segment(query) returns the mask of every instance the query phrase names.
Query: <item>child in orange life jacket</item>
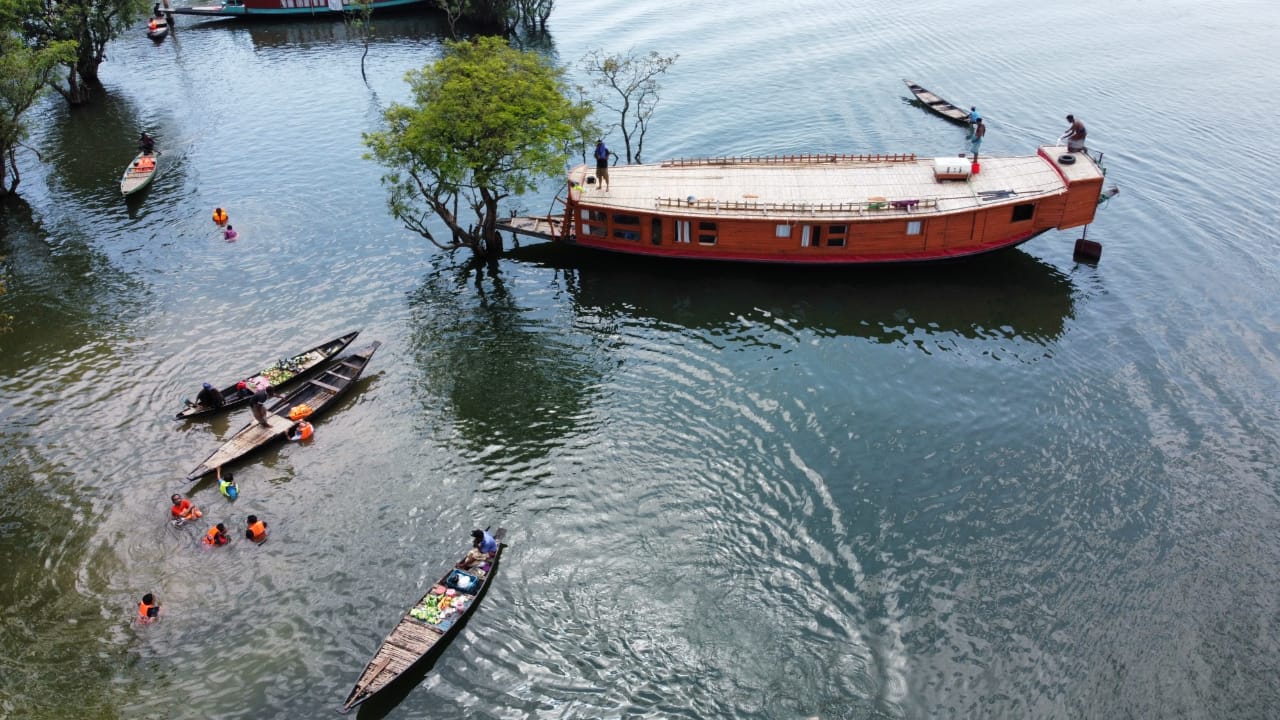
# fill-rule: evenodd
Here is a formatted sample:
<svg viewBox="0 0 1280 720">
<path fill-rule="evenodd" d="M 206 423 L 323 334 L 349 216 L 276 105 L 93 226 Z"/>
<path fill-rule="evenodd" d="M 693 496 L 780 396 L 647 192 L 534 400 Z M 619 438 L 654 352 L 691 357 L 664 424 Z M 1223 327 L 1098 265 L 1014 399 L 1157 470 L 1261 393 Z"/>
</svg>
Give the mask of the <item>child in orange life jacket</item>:
<svg viewBox="0 0 1280 720">
<path fill-rule="evenodd" d="M 202 512 L 188 499 L 182 497 L 178 494 L 172 494 L 171 499 L 172 505 L 170 509 L 171 514 L 175 523 L 180 523 L 196 519 L 202 517 Z"/>
<path fill-rule="evenodd" d="M 204 544 L 212 546 L 222 546 L 230 543 L 230 537 L 227 531 L 225 524 L 219 523 L 208 530 L 202 541 Z"/>
<path fill-rule="evenodd" d="M 256 543 L 261 543 L 267 538 L 267 524 L 255 515 L 249 515 L 247 518 L 246 538 Z"/>
<path fill-rule="evenodd" d="M 313 426 L 305 420 L 299 420 L 287 433 L 288 440 L 293 441 L 305 441 L 309 440 L 313 437 L 314 431 Z"/>
<path fill-rule="evenodd" d="M 159 619 L 160 605 L 155 599 L 153 593 L 147 593 L 142 597 L 138 607 L 139 622 L 143 624 L 149 624 Z"/>
</svg>

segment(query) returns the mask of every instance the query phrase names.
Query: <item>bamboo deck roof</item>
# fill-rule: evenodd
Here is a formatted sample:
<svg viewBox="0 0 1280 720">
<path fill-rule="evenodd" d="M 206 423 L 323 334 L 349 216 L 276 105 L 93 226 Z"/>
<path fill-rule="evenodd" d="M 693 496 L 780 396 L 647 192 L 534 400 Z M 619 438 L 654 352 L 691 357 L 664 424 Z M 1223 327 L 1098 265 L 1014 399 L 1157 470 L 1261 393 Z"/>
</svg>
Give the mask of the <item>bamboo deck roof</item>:
<svg viewBox="0 0 1280 720">
<path fill-rule="evenodd" d="M 594 168 L 582 164 L 570 171 L 570 179 L 583 187 L 582 204 L 607 210 L 657 212 L 690 216 L 731 216 L 793 218 L 853 216 L 869 213 L 877 217 L 896 214 L 925 216 L 971 210 L 998 202 L 1032 199 L 1064 192 L 1066 186 L 1055 165 L 1071 180 L 1101 176 L 1101 170 L 1086 154 L 1076 153 L 1074 164 L 1062 165 L 1055 159 L 1068 152 L 1064 146 L 1043 147 L 1050 160 L 1036 155 L 1017 157 L 980 157 L 980 173 L 965 180 L 938 180 L 935 176 L 935 157 L 815 155 L 767 158 L 725 158 L 701 160 L 677 160 L 656 164 L 611 166 L 608 191 L 585 181 L 595 173 Z"/>
</svg>

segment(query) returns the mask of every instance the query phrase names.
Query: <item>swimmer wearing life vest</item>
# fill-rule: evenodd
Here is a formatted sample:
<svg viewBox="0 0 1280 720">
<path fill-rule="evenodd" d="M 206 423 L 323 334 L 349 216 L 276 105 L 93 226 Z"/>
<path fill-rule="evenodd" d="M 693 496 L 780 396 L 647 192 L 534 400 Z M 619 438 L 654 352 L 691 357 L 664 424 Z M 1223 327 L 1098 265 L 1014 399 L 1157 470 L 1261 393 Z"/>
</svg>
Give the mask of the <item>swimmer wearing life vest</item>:
<svg viewBox="0 0 1280 720">
<path fill-rule="evenodd" d="M 298 442 L 308 441 L 313 437 L 314 432 L 313 426 L 305 420 L 300 420 L 290 428 L 287 434 L 288 440 Z"/>
<path fill-rule="evenodd" d="M 267 524 L 255 515 L 249 515 L 247 518 L 246 538 L 256 543 L 261 543 L 267 539 Z"/>
<path fill-rule="evenodd" d="M 160 611 L 160 606 L 152 593 L 146 593 L 141 599 L 137 609 L 139 622 L 143 624 L 149 624 L 158 620 Z"/>
<path fill-rule="evenodd" d="M 228 220 L 228 214 L 222 207 L 216 207 L 213 212 L 212 218 L 215 223 L 220 226 L 225 224 Z"/>
<path fill-rule="evenodd" d="M 230 537 L 227 531 L 225 524 L 219 523 L 208 530 L 202 541 L 204 544 L 217 547 L 225 545 L 230 542 Z"/>
<path fill-rule="evenodd" d="M 175 521 L 190 521 L 202 517 L 202 513 L 189 499 L 183 498 L 180 494 L 175 494 L 171 496 L 172 507 L 169 509 Z"/>
</svg>

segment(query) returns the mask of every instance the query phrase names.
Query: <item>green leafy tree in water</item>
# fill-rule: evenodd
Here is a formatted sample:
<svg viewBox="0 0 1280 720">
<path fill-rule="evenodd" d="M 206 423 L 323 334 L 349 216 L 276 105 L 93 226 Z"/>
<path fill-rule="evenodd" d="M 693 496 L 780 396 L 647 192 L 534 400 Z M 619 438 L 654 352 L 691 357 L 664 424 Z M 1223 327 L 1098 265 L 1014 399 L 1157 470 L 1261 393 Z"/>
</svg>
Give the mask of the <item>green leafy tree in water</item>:
<svg viewBox="0 0 1280 720">
<path fill-rule="evenodd" d="M 679 55 L 663 56 L 653 50 L 642 56 L 633 50 L 625 54 L 608 54 L 598 49 L 590 52 L 582 59 L 581 66 L 590 75 L 592 84 L 596 91 L 596 103 L 617 113 L 619 118 L 617 125 L 623 135 L 627 162 L 640 162 L 644 137 L 659 100 L 658 78 L 674 64 Z"/>
<path fill-rule="evenodd" d="M 73 58 L 65 62 L 66 76 L 65 84 L 53 82 L 53 87 L 73 106 L 86 104 L 91 100 L 93 89 L 100 87 L 99 70 L 101 63 L 106 61 L 106 45 L 121 35 L 149 13 L 152 5 L 148 0 L 38 0 L 23 21 L 24 36 L 34 45 L 40 47 L 51 47 L 59 42 L 72 41 L 77 43 L 77 52 Z"/>
<path fill-rule="evenodd" d="M 513 49 L 498 37 L 482 37 L 472 41 L 446 43 L 444 55 L 432 65 L 406 75 L 414 96 L 412 105 L 394 104 L 384 112 L 388 129 L 363 136 L 371 157 L 392 170 L 383 177 L 393 216 L 443 250 L 471 247 L 477 259 L 495 265 L 504 248 L 497 229 L 498 205 L 505 198 L 534 190 L 539 179 L 562 175 L 570 146 L 589 132 L 590 105 L 570 100 L 562 71 L 538 55 Z M 448 229 L 449 240 L 438 239 L 433 229 L 433 216 Z M 473 225 L 459 214 L 461 205 L 475 216 Z"/>
<path fill-rule="evenodd" d="M 51 80 L 63 64 L 72 60 L 76 54 L 76 43 L 72 41 L 58 41 L 43 47 L 32 47 L 20 36 L 19 25 L 23 5 L 9 0 L 0 0 L 0 158 L 0 198 L 15 193 L 20 180 L 16 152 L 28 135 L 28 129 L 23 120 L 24 115 L 48 89 Z"/>
</svg>

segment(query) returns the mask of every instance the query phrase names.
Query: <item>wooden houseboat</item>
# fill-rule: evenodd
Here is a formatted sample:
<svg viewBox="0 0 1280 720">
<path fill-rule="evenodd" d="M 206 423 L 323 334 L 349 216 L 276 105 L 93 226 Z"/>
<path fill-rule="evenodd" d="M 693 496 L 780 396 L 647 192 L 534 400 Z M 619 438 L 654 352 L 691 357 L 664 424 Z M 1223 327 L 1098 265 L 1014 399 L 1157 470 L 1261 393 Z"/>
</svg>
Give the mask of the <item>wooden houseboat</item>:
<svg viewBox="0 0 1280 720">
<path fill-rule="evenodd" d="M 213 17 L 266 17 L 331 16 L 349 12 L 360 12 L 363 4 L 345 0 L 227 0 L 222 3 L 202 5 L 175 6 L 172 10 L 173 14 Z M 406 7 L 422 4 L 435 4 L 430 0 L 371 0 L 370 5 L 374 11 Z"/>
<path fill-rule="evenodd" d="M 981 158 L 980 166 L 963 156 L 918 158 L 914 155 L 818 155 L 677 160 L 660 163 L 611 167 L 606 188 L 597 181 L 594 168 L 582 164 L 569 170 L 563 216 L 515 217 L 500 221 L 501 228 L 584 247 L 622 253 L 675 258 L 799 264 L 862 264 L 935 261 L 976 255 L 1019 245 L 1049 230 L 1082 227 L 1092 221 L 1103 194 L 1104 171 L 1098 158 L 1060 146 L 1043 146 L 1034 156 Z"/>
</svg>

